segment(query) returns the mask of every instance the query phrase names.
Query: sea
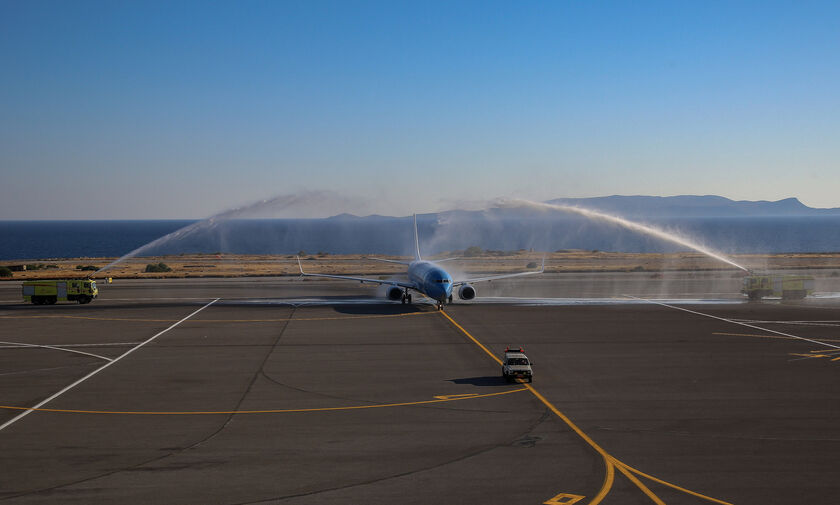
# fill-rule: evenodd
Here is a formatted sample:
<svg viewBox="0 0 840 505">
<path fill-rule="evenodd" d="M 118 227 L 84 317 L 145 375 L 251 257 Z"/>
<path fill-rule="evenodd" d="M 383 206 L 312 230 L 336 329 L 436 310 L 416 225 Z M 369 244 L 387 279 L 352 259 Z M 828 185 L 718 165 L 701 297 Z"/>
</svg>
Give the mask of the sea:
<svg viewBox="0 0 840 505">
<path fill-rule="evenodd" d="M 167 220 L 0 221 L 0 261 L 19 260 L 38 260 L 85 257 L 120 257 L 170 234 L 174 235 L 140 251 L 141 256 L 190 253 L 265 254 L 292 254 L 305 253 L 406 255 L 412 253 L 413 233 L 410 218 L 373 217 L 361 218 L 351 216 L 321 219 L 239 219 L 223 221 Z M 686 247 L 640 234 L 618 226 L 577 217 L 542 219 L 501 218 L 491 219 L 463 219 L 427 215 L 419 218 L 421 249 L 427 255 L 460 250 L 475 246 L 490 250 L 510 251 L 522 249 L 549 251 L 578 249 L 625 252 L 669 252 L 688 251 Z M 644 222 L 725 254 L 761 253 L 840 252 L 840 216 L 798 216 L 794 217 L 765 217 L 649 219 Z"/>
</svg>

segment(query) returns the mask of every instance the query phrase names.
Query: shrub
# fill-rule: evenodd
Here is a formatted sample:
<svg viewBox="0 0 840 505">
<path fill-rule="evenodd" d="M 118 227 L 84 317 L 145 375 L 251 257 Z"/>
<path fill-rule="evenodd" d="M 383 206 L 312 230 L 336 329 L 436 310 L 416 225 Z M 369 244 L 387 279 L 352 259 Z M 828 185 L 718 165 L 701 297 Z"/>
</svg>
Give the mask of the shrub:
<svg viewBox="0 0 840 505">
<path fill-rule="evenodd" d="M 170 272 L 172 269 L 164 263 L 162 262 L 155 264 L 146 264 L 145 272 L 149 273 Z"/>
<path fill-rule="evenodd" d="M 7 267 L 5 266 L 0 266 L 0 277 L 12 277 L 13 275 L 12 271 Z"/>
<path fill-rule="evenodd" d="M 300 250 L 299 252 L 298 250 L 297 256 L 301 257 L 303 256 L 307 256 L 307 254 L 305 250 Z"/>
<path fill-rule="evenodd" d="M 526 266 L 526 268 L 531 269 L 538 267 L 536 262 L 529 262 Z"/>
<path fill-rule="evenodd" d="M 92 265 L 78 265 L 77 264 L 76 269 L 82 271 L 95 271 L 99 270 L 99 267 Z"/>
<path fill-rule="evenodd" d="M 476 246 L 471 246 L 464 250 L 463 255 L 466 257 L 473 257 L 480 256 L 483 252 L 483 251 L 480 247 Z"/>
</svg>

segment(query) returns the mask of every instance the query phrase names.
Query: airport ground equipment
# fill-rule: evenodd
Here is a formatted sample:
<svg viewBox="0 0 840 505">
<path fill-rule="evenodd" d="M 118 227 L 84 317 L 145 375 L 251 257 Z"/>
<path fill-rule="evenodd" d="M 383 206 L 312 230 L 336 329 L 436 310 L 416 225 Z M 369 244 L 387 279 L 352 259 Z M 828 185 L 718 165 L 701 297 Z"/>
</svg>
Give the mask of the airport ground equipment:
<svg viewBox="0 0 840 505">
<path fill-rule="evenodd" d="M 533 372 L 531 367 L 531 363 L 521 347 L 513 349 L 509 347 L 505 349 L 502 370 L 502 375 L 506 381 L 510 382 L 519 377 L 527 379 L 529 383 L 533 380 Z"/>
<path fill-rule="evenodd" d="M 34 280 L 24 281 L 22 285 L 22 292 L 24 301 L 39 305 L 48 304 L 54 304 L 59 301 L 73 301 L 83 304 L 89 303 L 98 296 L 98 290 L 95 281 L 88 279 L 61 279 L 59 280 Z"/>
<path fill-rule="evenodd" d="M 745 295 L 751 300 L 759 300 L 764 297 L 779 297 L 783 299 L 802 299 L 813 293 L 814 285 L 814 279 L 812 276 L 800 275 L 751 275 L 744 278 L 741 293 Z"/>
</svg>

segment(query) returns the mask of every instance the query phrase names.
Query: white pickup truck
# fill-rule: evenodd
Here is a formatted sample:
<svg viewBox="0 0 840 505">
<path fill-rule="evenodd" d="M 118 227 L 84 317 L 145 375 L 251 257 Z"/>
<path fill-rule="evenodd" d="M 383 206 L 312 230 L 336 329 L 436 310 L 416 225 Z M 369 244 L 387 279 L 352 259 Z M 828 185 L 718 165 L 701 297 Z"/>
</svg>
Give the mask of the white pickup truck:
<svg viewBox="0 0 840 505">
<path fill-rule="evenodd" d="M 531 367 L 531 363 L 525 354 L 522 348 L 512 349 L 509 347 L 505 349 L 502 368 L 502 374 L 506 381 L 510 382 L 514 380 L 518 377 L 525 379 L 531 384 L 533 377 L 533 372 Z"/>
</svg>

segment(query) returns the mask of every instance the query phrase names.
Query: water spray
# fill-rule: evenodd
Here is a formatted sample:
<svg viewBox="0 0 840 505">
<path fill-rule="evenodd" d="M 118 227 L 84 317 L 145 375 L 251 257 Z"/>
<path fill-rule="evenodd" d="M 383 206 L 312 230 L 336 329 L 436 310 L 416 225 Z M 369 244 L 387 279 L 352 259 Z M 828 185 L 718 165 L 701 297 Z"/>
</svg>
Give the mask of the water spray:
<svg viewBox="0 0 840 505">
<path fill-rule="evenodd" d="M 624 218 L 581 207 L 537 202 L 521 199 L 499 199 L 494 202 L 494 206 L 501 208 L 510 208 L 523 207 L 541 210 L 553 210 L 577 214 L 589 218 L 613 223 L 630 230 L 638 232 L 686 247 L 728 264 L 746 272 L 750 274 L 750 270 L 721 254 L 685 238 L 676 235 L 650 225 L 641 224 Z"/>
<path fill-rule="evenodd" d="M 186 226 L 139 247 L 111 262 L 90 275 L 91 278 L 104 271 L 124 261 L 174 241 L 183 239 L 215 228 L 227 220 L 242 218 L 251 218 L 265 214 L 275 217 L 279 214 L 297 215 L 301 214 L 310 217 L 321 215 L 326 218 L 334 212 L 345 212 L 349 209 L 367 210 L 368 202 L 361 199 L 342 196 L 330 191 L 304 191 L 293 194 L 286 194 L 255 202 L 249 205 L 229 209 Z"/>
</svg>

